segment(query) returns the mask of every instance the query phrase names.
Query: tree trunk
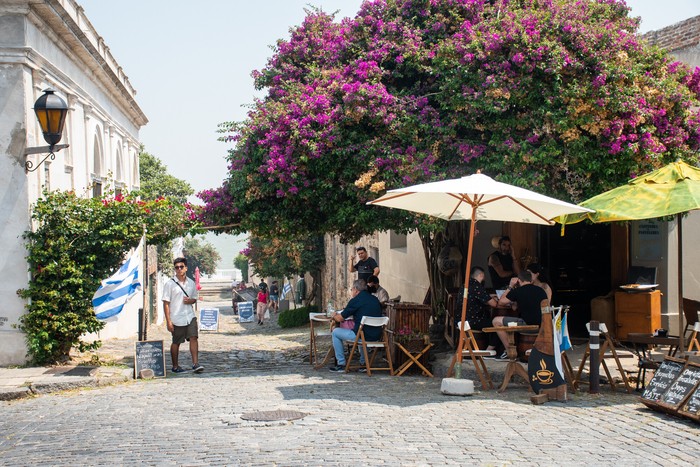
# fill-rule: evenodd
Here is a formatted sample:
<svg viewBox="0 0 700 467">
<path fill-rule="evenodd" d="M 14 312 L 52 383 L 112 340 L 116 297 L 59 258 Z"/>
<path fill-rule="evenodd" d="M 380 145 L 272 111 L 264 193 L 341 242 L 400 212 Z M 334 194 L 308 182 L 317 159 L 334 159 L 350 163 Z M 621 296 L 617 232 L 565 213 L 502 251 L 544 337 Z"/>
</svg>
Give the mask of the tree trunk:
<svg viewBox="0 0 700 467">
<path fill-rule="evenodd" d="M 427 234 L 419 233 L 422 243 L 427 266 L 430 284 L 430 301 L 434 323 L 444 318 L 447 299 L 448 289 L 463 287 L 467 255 L 469 227 L 468 221 L 453 221 L 447 222 L 443 231 L 431 232 Z M 459 248 L 462 255 L 462 260 L 454 275 L 448 275 L 441 273 L 438 263 L 439 254 L 444 247 L 450 245 Z"/>
</svg>

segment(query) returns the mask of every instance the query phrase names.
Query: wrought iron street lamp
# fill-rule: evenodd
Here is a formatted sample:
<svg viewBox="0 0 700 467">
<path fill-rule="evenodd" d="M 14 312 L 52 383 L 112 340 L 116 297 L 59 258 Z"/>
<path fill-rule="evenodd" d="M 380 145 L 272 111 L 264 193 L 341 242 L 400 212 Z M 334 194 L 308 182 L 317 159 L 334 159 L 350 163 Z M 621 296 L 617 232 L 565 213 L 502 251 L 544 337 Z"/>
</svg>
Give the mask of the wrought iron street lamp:
<svg viewBox="0 0 700 467">
<path fill-rule="evenodd" d="M 25 155 L 48 153 L 49 154 L 34 167 L 33 161 L 25 160 L 25 171 L 30 173 L 34 171 L 49 158 L 55 160 L 55 152 L 68 147 L 68 144 L 59 145 L 62 135 L 68 109 L 66 102 L 60 97 L 56 95 L 54 89 L 48 88 L 43 91 L 45 93 L 37 99 L 34 106 L 34 110 L 41 127 L 44 139 L 50 145 L 33 148 L 27 148 Z"/>
</svg>

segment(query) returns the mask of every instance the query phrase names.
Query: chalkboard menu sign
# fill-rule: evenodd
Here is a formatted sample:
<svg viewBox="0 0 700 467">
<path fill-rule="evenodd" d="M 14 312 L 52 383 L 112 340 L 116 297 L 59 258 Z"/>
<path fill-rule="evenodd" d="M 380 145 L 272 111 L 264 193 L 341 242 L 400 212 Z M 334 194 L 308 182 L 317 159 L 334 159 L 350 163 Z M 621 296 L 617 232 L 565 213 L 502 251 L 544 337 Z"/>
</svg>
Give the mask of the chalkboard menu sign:
<svg viewBox="0 0 700 467">
<path fill-rule="evenodd" d="M 135 344 L 135 378 L 138 378 L 141 370 L 146 369 L 152 369 L 155 377 L 166 377 L 165 366 L 164 344 L 162 339 L 156 341 L 137 341 Z"/>
<path fill-rule="evenodd" d="M 696 420 L 700 420 L 700 387 L 697 387 L 696 389 L 690 397 L 685 405 L 679 412 L 682 416 L 683 415 L 687 416 Z"/>
<path fill-rule="evenodd" d="M 202 308 L 200 311 L 199 325 L 199 329 L 203 331 L 218 331 L 219 315 L 219 308 Z"/>
<path fill-rule="evenodd" d="M 688 364 L 681 374 L 661 398 L 660 402 L 673 408 L 678 408 L 683 401 L 695 390 L 700 380 L 700 367 L 692 364 Z"/>
<path fill-rule="evenodd" d="M 685 365 L 685 361 L 667 357 L 659 366 L 652 379 L 647 385 L 641 397 L 643 403 L 652 402 L 658 402 L 671 387 L 675 381 L 681 374 Z"/>
<path fill-rule="evenodd" d="M 254 312 L 253 303 L 251 300 L 246 302 L 240 302 L 236 305 L 238 306 L 239 322 L 243 323 L 244 322 L 253 322 L 253 318 Z"/>
</svg>

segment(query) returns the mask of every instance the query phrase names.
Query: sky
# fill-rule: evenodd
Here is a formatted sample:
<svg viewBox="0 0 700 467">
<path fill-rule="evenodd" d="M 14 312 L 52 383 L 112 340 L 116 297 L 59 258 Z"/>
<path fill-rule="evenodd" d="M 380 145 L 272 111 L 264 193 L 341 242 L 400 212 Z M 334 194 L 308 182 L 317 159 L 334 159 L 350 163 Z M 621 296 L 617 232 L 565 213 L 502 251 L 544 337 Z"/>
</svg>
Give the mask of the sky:
<svg viewBox="0 0 700 467">
<path fill-rule="evenodd" d="M 329 12 L 337 11 L 337 18 L 356 15 L 362 0 L 200 0 L 196 2 L 189 0 L 77 0 L 97 32 L 101 36 L 137 91 L 136 99 L 150 122 L 140 130 L 140 139 L 146 150 L 163 161 L 171 174 L 190 183 L 196 192 L 219 187 L 226 176 L 227 167 L 226 156 L 230 143 L 218 142 L 217 126 L 222 122 L 243 120 L 255 97 L 264 97 L 254 90 L 251 72 L 263 68 L 273 52 L 270 48 L 279 38 L 289 38 L 289 29 L 301 23 L 310 4 Z M 700 14 L 700 0 L 628 0 L 627 4 L 632 7 L 632 16 L 642 17 L 640 32 L 655 30 Z"/>
</svg>

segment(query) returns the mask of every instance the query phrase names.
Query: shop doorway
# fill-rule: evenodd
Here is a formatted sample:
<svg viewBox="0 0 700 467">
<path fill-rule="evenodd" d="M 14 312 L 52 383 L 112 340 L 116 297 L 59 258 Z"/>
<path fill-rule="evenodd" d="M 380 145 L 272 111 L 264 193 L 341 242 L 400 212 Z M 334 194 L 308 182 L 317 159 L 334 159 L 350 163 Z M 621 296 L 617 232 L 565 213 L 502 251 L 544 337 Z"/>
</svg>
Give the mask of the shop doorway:
<svg viewBox="0 0 700 467">
<path fill-rule="evenodd" d="M 549 274 L 549 282 L 553 290 L 552 305 L 570 305 L 568 331 L 574 337 L 588 337 L 585 325 L 591 318 L 591 299 L 609 293 L 611 288 L 611 228 L 609 224 L 592 224 L 580 223 L 566 226 L 565 235 L 560 236 L 560 226 L 541 229 L 540 241 L 541 263 L 546 267 Z"/>
</svg>

